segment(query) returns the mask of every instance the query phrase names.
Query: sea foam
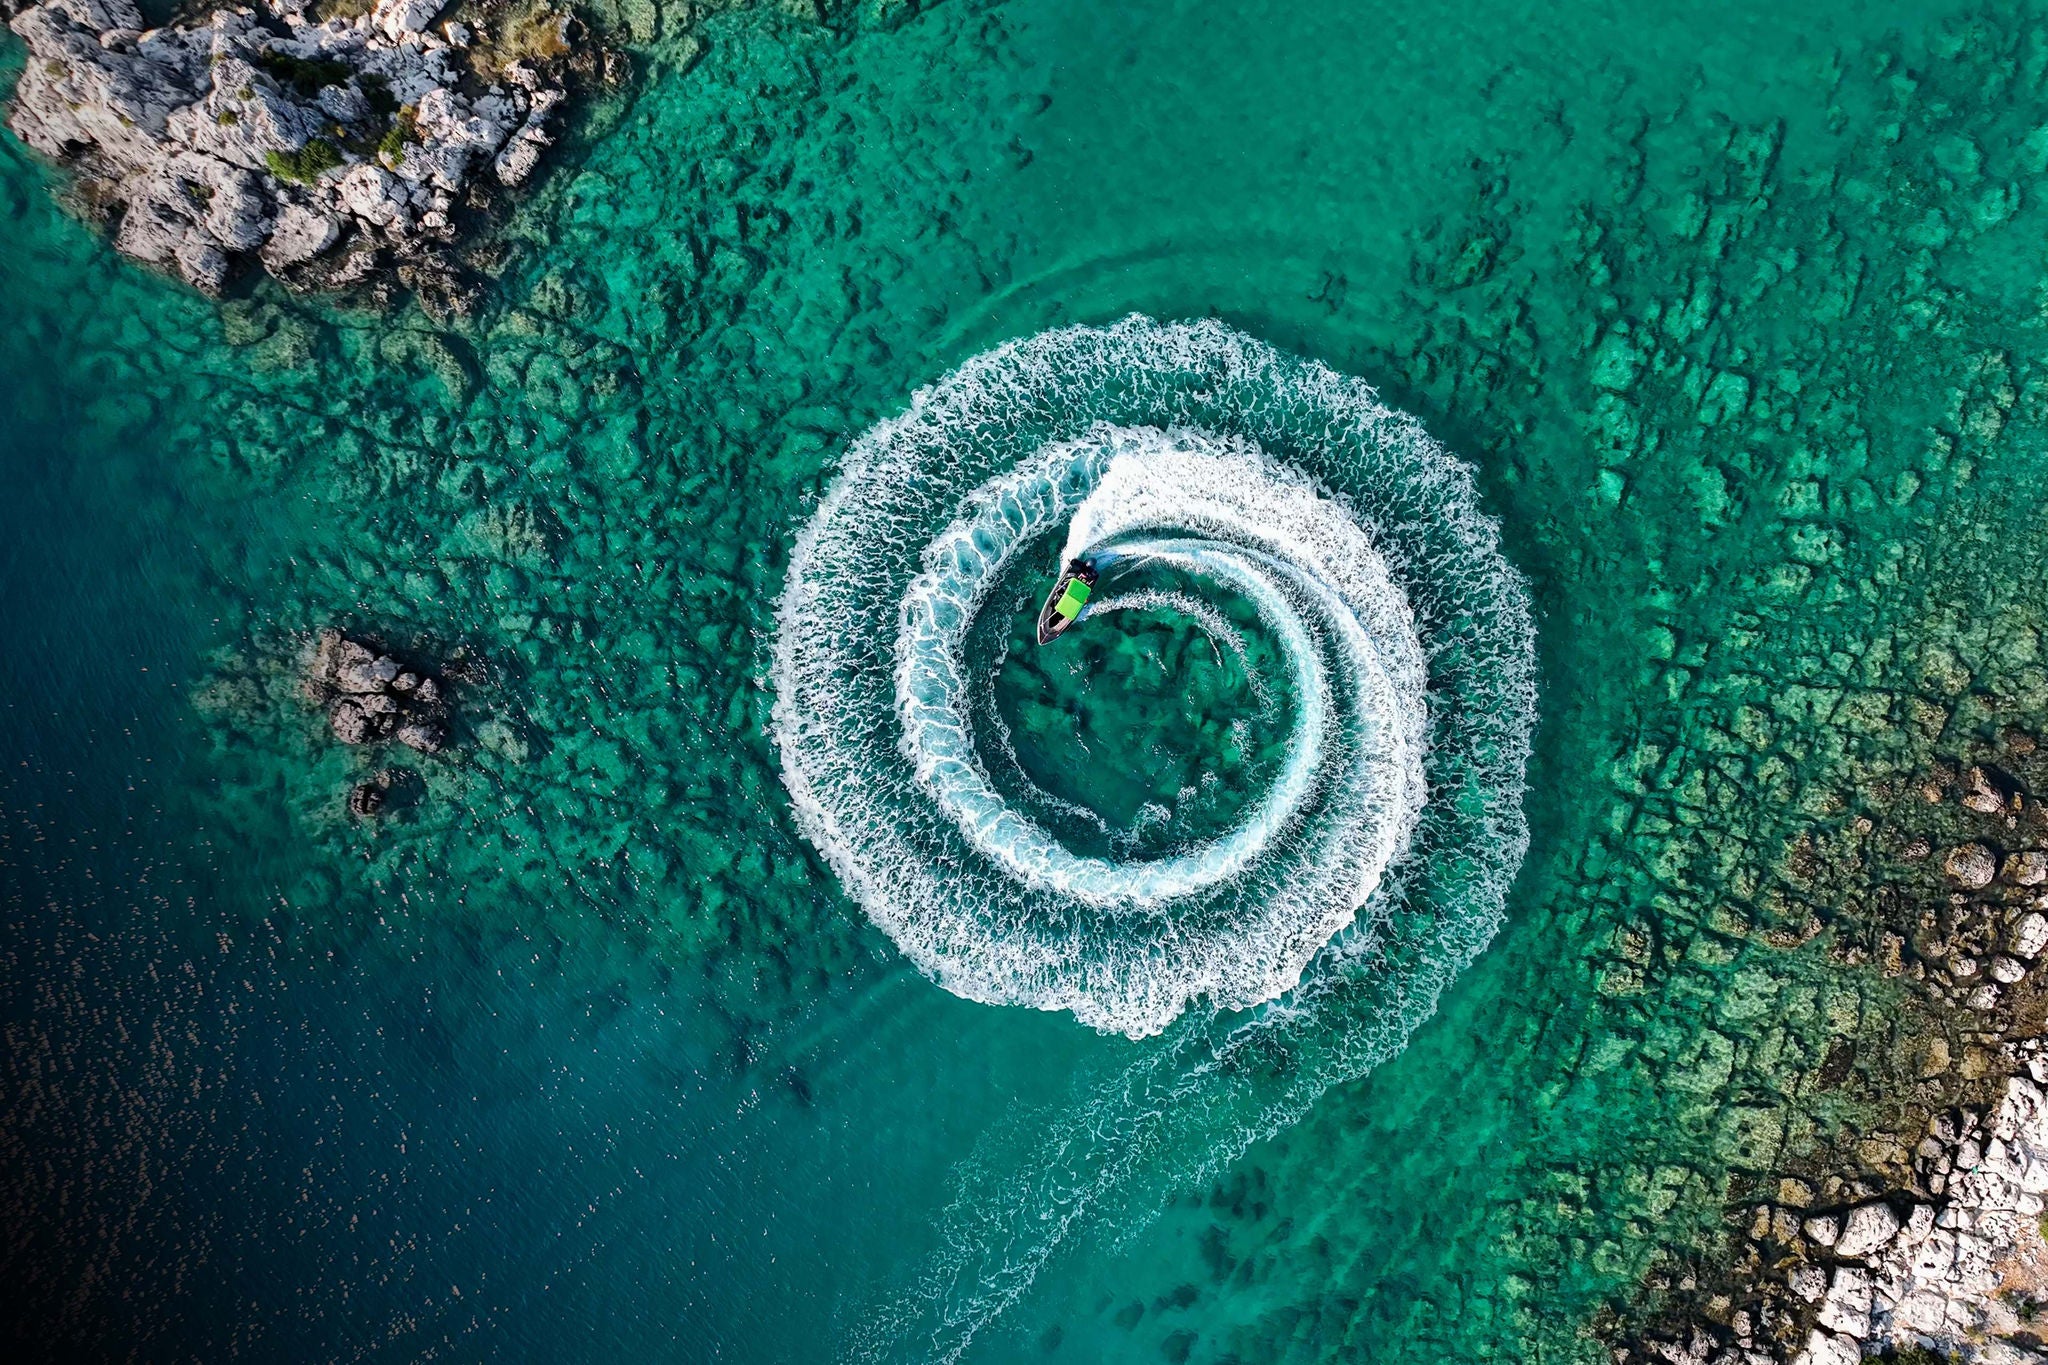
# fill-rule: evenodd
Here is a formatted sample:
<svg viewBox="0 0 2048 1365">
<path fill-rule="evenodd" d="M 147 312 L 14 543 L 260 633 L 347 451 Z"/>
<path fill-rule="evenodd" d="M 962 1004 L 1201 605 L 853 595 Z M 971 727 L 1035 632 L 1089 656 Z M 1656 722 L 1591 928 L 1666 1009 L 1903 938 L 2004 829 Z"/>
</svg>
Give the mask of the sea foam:
<svg viewBox="0 0 2048 1365">
<path fill-rule="evenodd" d="M 1430 803 L 1431 655 L 1463 636 L 1432 633 L 1443 615 L 1424 556 L 1448 553 L 1464 564 L 1449 577 L 1514 588 L 1461 466 L 1362 384 L 1280 354 L 1213 323 L 1166 326 L 1135 318 L 1111 328 L 1052 331 L 976 357 L 857 441 L 797 546 L 779 612 L 774 729 L 799 824 L 866 912 L 931 979 L 967 999 L 1071 1012 L 1090 1027 L 1141 1037 L 1160 1032 L 1191 1005 L 1242 1010 L 1289 993 L 1332 939 L 1347 932 L 1369 947 L 1384 908 L 1374 905 L 1391 866 L 1413 852 Z M 1277 646 L 1279 688 L 1294 702 L 1282 762 L 1228 831 L 1149 859 L 1076 852 L 992 779 L 988 757 L 1009 741 L 976 704 L 993 664 L 970 646 L 992 595 L 1064 532 L 1062 558 L 1091 557 L 1136 587 L 1098 600 L 1093 616 L 1138 601 L 1155 610 L 1191 595 L 1145 590 L 1148 569 L 1243 607 Z M 1507 627 L 1502 705 L 1526 709 L 1526 619 L 1481 600 L 1477 615 Z M 1197 615 L 1196 623 L 1243 656 L 1226 620 Z"/>
</svg>

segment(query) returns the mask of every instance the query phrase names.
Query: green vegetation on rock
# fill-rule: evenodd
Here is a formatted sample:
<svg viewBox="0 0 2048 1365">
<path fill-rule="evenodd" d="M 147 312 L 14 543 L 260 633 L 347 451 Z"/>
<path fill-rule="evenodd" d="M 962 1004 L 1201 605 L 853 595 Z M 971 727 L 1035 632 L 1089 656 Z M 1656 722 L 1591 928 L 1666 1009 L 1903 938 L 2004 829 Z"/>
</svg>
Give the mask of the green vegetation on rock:
<svg viewBox="0 0 2048 1365">
<path fill-rule="evenodd" d="M 322 138 L 313 138 L 297 151 L 289 152 L 273 149 L 265 153 L 266 164 L 272 173 L 282 179 L 299 183 L 311 184 L 325 172 L 343 164 L 344 158 L 334 144 Z"/>
<path fill-rule="evenodd" d="M 405 155 L 404 148 L 408 142 L 414 140 L 415 126 L 415 112 L 411 106 L 404 106 L 397 110 L 390 125 L 377 145 L 376 152 L 394 167 L 402 163 Z"/>
<path fill-rule="evenodd" d="M 351 68 L 341 62 L 306 59 L 275 49 L 267 49 L 257 55 L 256 62 L 261 68 L 302 95 L 311 96 L 324 87 L 343 83 L 349 79 Z"/>
</svg>

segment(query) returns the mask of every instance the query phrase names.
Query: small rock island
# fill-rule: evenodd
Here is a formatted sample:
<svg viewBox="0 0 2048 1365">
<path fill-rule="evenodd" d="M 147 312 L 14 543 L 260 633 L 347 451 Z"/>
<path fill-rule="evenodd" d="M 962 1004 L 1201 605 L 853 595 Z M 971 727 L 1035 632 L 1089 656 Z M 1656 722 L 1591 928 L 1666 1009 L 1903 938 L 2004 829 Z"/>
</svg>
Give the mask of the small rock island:
<svg viewBox="0 0 2048 1365">
<path fill-rule="evenodd" d="M 448 706 L 442 681 L 428 670 L 410 667 L 333 628 L 324 629 L 316 635 L 301 689 L 307 700 L 326 711 L 332 732 L 345 744 L 364 745 L 391 739 L 424 754 L 438 753 L 447 741 Z"/>
<path fill-rule="evenodd" d="M 459 4 L 478 24 L 442 18 L 449 0 L 329 0 L 317 20 L 309 0 L 263 0 L 261 7 L 221 8 L 195 22 L 146 30 L 135 0 L 43 0 L 16 13 L 10 25 L 29 48 L 8 123 L 27 144 L 76 170 L 80 205 L 111 223 L 115 248 L 217 295 L 246 260 L 298 289 L 387 291 L 394 278 L 436 313 L 463 314 L 474 305 L 477 287 L 453 252 L 460 214 L 491 211 L 503 191 L 532 177 L 552 139 L 546 125 L 579 75 L 615 80 L 623 74 L 623 55 L 598 51 L 566 10 Z"/>
</svg>

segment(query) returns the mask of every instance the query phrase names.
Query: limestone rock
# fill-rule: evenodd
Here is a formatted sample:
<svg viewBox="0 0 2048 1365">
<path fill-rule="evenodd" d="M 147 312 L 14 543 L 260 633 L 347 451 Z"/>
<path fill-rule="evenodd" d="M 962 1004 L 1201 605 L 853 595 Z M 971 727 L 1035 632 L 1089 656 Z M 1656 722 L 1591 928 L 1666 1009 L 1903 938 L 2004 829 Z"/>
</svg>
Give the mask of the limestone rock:
<svg viewBox="0 0 2048 1365">
<path fill-rule="evenodd" d="M 1997 859 L 1989 848 L 1980 843 L 1971 842 L 1950 849 L 1943 857 L 1943 870 L 1948 876 L 1967 889 L 1980 889 L 1989 884 L 1998 870 Z"/>
<path fill-rule="evenodd" d="M 262 245 L 273 230 L 272 201 L 263 194 L 256 178 L 248 172 L 195 154 L 179 156 L 173 163 L 173 172 L 190 178 L 185 182 L 200 185 L 205 208 L 198 224 L 220 249 L 238 252 L 252 250 Z"/>
<path fill-rule="evenodd" d="M 302 205 L 288 202 L 281 207 L 268 242 L 262 247 L 261 256 L 267 266 L 277 269 L 306 261 L 331 247 L 341 236 L 341 227 L 334 217 Z"/>
<path fill-rule="evenodd" d="M 1836 1269 L 1819 1318 L 1821 1326 L 1839 1335 L 1860 1339 L 1869 1335 L 1871 1327 L 1872 1279 L 1870 1272 L 1859 1267 L 1845 1266 Z"/>
<path fill-rule="evenodd" d="M 318 704 L 329 704 L 329 724 L 338 738 L 348 744 L 366 744 L 392 738 L 422 753 L 439 753 L 447 744 L 447 715 L 438 683 L 423 670 L 406 668 L 400 661 L 330 628 L 319 633 L 308 656 L 302 691 Z"/>
<path fill-rule="evenodd" d="M 407 195 L 393 176 L 376 164 L 366 162 L 351 168 L 335 182 L 334 193 L 341 208 L 372 227 L 402 230 L 409 227 L 412 217 Z"/>
<path fill-rule="evenodd" d="M 335 675 L 336 685 L 343 691 L 353 693 L 379 693 L 398 671 L 392 660 L 373 657 L 349 657 L 345 655 L 337 667 Z M 368 651 L 356 645 L 353 652 L 359 655 L 368 655 Z"/>
<path fill-rule="evenodd" d="M 1834 1246 L 1835 1253 L 1842 1258 L 1859 1258 L 1867 1256 L 1888 1244 L 1901 1228 L 1900 1221 L 1888 1205 L 1881 1202 L 1872 1202 L 1852 1209 L 1846 1218 L 1841 1236 Z"/>
<path fill-rule="evenodd" d="M 330 714 L 330 722 L 334 735 L 344 743 L 354 745 L 366 743 L 371 735 L 371 726 L 368 714 L 354 699 L 345 699 L 336 703 Z"/>
<path fill-rule="evenodd" d="M 2020 851 L 2007 856 L 2002 870 L 2004 878 L 2011 884 L 2028 887 L 2038 886 L 2048 881 L 2048 852 L 2036 851 Z M 2043 945 L 2048 947 L 2048 929 L 2044 929 Z M 2026 956 L 2038 955 L 2037 949 Z"/>
<path fill-rule="evenodd" d="M 543 128 L 546 117 L 562 98 L 559 92 L 543 91 L 535 94 L 525 120 L 506 142 L 493 163 L 494 173 L 500 182 L 509 187 L 523 182 L 538 165 L 543 150 L 553 142 Z"/>
<path fill-rule="evenodd" d="M 1835 1254 L 1867 1257 L 1868 1267 L 1838 1266 L 1823 1298 L 1810 1292 L 1820 1268 L 1807 1263 L 1793 1272 L 1793 1286 L 1819 1305 L 1820 1329 L 1807 1350 L 1834 1349 L 1823 1340 L 1861 1342 L 1871 1354 L 1917 1346 L 1975 1361 L 2031 1358 L 1978 1354 L 1974 1344 L 2017 1326 L 2000 1295 L 2010 1273 L 2026 1274 L 2039 1245 L 2038 1221 L 2048 1187 L 2048 1098 L 2037 1083 L 2020 1076 L 2008 1082 L 2004 1103 L 1985 1126 L 1967 1109 L 1940 1115 L 1930 1126 L 1929 1140 L 1954 1167 L 1943 1209 L 1917 1204 L 1901 1231 L 1887 1206 L 1870 1202 L 1853 1211 Z"/>
<path fill-rule="evenodd" d="M 396 738 L 402 743 L 420 752 L 430 754 L 438 753 L 445 745 L 445 732 L 437 725 L 414 722 L 402 725 L 396 730 Z"/>
<path fill-rule="evenodd" d="M 402 35 L 424 32 L 445 6 L 445 0 L 379 0 L 371 14 L 371 24 L 389 38 L 396 39 Z"/>
<path fill-rule="evenodd" d="M 1961 802 L 1965 807 L 1977 813 L 1987 815 L 2001 815 L 2005 813 L 2009 799 L 2007 794 L 1982 766 L 1970 768 L 1965 780 L 1966 790 Z"/>
<path fill-rule="evenodd" d="M 176 273 L 202 291 L 221 292 L 237 260 L 252 258 L 299 287 L 338 288 L 363 282 L 382 269 L 414 267 L 452 298 L 437 256 L 455 237 L 455 209 L 484 167 L 506 186 L 528 179 L 551 144 L 543 123 L 567 95 L 558 81 L 575 63 L 514 63 L 501 73 L 478 66 L 491 58 L 430 29 L 446 0 L 381 0 L 363 20 L 314 23 L 305 0 L 258 0 L 259 9 L 221 9 L 200 20 L 145 31 L 133 0 L 42 0 L 21 10 L 10 23 L 29 50 L 8 115 L 11 126 L 32 148 L 74 167 L 94 203 L 105 206 L 121 253 Z M 314 262 L 345 239 L 357 244 L 334 263 Z"/>
<path fill-rule="evenodd" d="M 419 152 L 409 154 L 397 169 L 406 179 L 451 191 L 465 184 L 472 158 L 494 155 L 520 123 L 523 112 L 518 102 L 507 95 L 486 94 L 469 101 L 451 89 L 436 88 L 427 92 L 416 105 L 415 127 L 423 139 Z"/>
<path fill-rule="evenodd" d="M 225 253 L 217 246 L 188 234 L 177 246 L 173 255 L 179 274 L 194 287 L 207 294 L 216 295 L 221 293 L 227 281 L 229 264 Z"/>
<path fill-rule="evenodd" d="M 1808 1365 L 1858 1365 L 1862 1357 L 1860 1343 L 1854 1339 L 1836 1336 L 1818 1327 L 1811 1335 L 1806 1349 L 1796 1360 Z"/>
<path fill-rule="evenodd" d="M 2020 957 L 2031 959 L 2040 956 L 2043 950 L 2048 948 L 2048 917 L 2036 910 L 2025 915 L 2014 928 L 2012 934 L 2012 951 Z"/>
<path fill-rule="evenodd" d="M 80 25 L 97 31 L 120 30 L 139 30 L 146 26 L 138 8 L 131 0 L 55 0 L 49 7 L 64 12 Z"/>
<path fill-rule="evenodd" d="M 206 67 L 203 87 L 190 92 L 193 97 L 166 116 L 165 129 L 167 140 L 251 171 L 268 173 L 272 153 L 296 154 L 322 135 L 329 120 L 318 108 L 299 104 L 253 64 L 257 49 L 252 39 L 242 35 Z"/>
</svg>

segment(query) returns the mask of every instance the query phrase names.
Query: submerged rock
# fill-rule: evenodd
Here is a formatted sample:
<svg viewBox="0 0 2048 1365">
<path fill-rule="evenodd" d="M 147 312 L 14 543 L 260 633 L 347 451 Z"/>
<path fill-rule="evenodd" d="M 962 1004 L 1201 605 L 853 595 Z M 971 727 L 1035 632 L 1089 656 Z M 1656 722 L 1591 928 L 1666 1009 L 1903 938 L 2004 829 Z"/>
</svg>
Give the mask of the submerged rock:
<svg viewBox="0 0 2048 1365">
<path fill-rule="evenodd" d="M 393 808 L 395 796 L 401 798 L 417 788 L 417 775 L 403 768 L 384 768 L 352 786 L 347 801 L 348 813 L 359 819 L 370 819 Z"/>
<path fill-rule="evenodd" d="M 448 251 L 465 194 L 486 170 L 503 186 L 528 179 L 552 143 L 545 122 L 566 98 L 570 71 L 595 63 L 575 46 L 582 32 L 563 14 L 540 54 L 505 60 L 500 49 L 431 31 L 443 0 L 381 0 L 369 14 L 317 23 L 296 0 L 262 0 L 258 9 L 224 9 L 174 27 L 148 29 L 133 0 L 45 0 L 22 9 L 10 23 L 30 53 L 14 94 L 9 124 L 27 144 L 78 172 L 82 199 L 114 220 L 114 246 L 128 256 L 172 271 L 203 292 L 220 293 L 238 261 L 252 258 L 286 282 L 313 289 L 340 289 L 399 272 L 437 309 L 464 312 L 477 296 Z"/>
<path fill-rule="evenodd" d="M 371 818 L 384 807 L 387 797 L 386 786 L 375 779 L 356 784 L 351 790 L 348 801 L 350 814 L 359 818 Z"/>
</svg>

